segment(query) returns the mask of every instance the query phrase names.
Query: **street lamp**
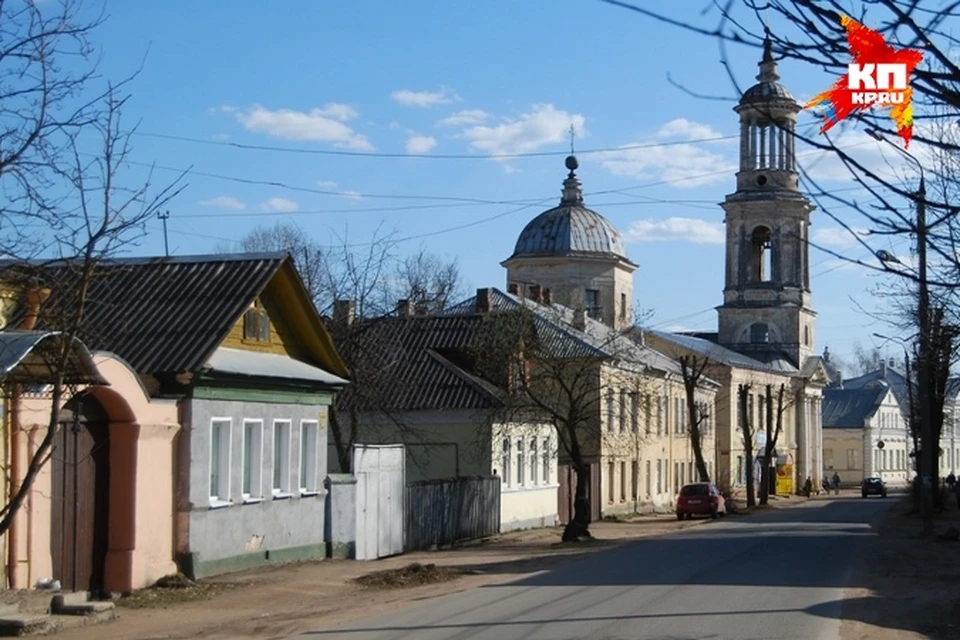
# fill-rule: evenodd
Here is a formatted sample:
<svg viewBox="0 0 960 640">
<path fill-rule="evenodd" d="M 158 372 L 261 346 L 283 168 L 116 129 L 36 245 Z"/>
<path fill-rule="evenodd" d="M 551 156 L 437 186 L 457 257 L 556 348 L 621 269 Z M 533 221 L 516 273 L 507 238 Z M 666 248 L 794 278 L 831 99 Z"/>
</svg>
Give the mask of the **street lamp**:
<svg viewBox="0 0 960 640">
<path fill-rule="evenodd" d="M 913 455 L 916 462 L 915 466 L 918 476 L 920 475 L 919 463 L 920 461 L 918 454 L 922 448 L 918 444 L 918 440 L 915 427 L 916 419 L 914 396 L 911 379 L 910 356 L 906 344 L 903 340 L 891 337 L 878 333 L 873 333 L 873 336 L 888 342 L 894 342 L 900 345 L 904 352 L 905 377 L 908 403 L 908 424 L 912 441 L 913 439 L 914 450 Z"/>
<path fill-rule="evenodd" d="M 933 484 L 934 454 L 937 444 L 932 442 L 932 425 L 930 407 L 928 398 L 931 360 L 929 350 L 929 294 L 927 276 L 926 235 L 927 235 L 925 206 L 926 202 L 925 175 L 922 163 L 913 155 L 887 139 L 877 129 L 867 128 L 866 133 L 876 140 L 887 143 L 915 164 L 920 172 L 920 179 L 915 199 L 916 209 L 918 273 L 918 301 L 919 333 L 917 363 L 917 374 L 918 386 L 917 399 L 920 411 L 920 442 L 921 512 L 923 524 L 923 534 L 929 536 L 933 534 Z"/>
</svg>

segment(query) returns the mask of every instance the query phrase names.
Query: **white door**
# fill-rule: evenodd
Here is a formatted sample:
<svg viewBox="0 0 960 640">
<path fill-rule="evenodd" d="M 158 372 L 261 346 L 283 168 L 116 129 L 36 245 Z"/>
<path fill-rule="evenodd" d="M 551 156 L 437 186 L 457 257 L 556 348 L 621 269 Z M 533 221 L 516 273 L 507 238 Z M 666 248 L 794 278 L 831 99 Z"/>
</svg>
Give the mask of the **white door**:
<svg viewBox="0 0 960 640">
<path fill-rule="evenodd" d="M 356 559 L 361 560 L 371 560 L 403 552 L 404 525 L 405 453 L 403 445 L 354 445 L 353 469 L 357 480 L 356 503 Z"/>
</svg>

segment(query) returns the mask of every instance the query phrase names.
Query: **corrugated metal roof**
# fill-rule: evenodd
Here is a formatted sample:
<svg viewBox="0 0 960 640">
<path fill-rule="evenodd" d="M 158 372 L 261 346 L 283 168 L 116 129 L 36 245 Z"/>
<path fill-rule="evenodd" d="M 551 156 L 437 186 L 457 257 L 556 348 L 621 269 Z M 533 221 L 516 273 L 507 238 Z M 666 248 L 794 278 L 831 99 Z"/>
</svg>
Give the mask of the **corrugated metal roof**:
<svg viewBox="0 0 960 640">
<path fill-rule="evenodd" d="M 796 369 L 790 366 L 789 370 L 783 371 L 783 363 L 778 363 L 774 366 L 749 357 L 740 353 L 704 339 L 687 335 L 649 329 L 649 333 L 661 339 L 725 365 L 762 371 L 772 372 L 781 374 L 786 373 L 797 373 Z"/>
<path fill-rule="evenodd" d="M 906 378 L 904 374 L 892 367 L 885 365 L 880 368 L 857 377 L 842 380 L 842 389 L 847 390 L 863 389 L 866 385 L 880 381 L 885 382 L 894 395 L 902 410 L 907 412 L 909 405 L 909 398 Z"/>
<path fill-rule="evenodd" d="M 823 428 L 864 428 L 866 420 L 874 414 L 890 389 L 884 383 L 875 383 L 875 386 L 870 386 L 858 389 L 825 389 L 823 393 L 821 414 Z"/>
<path fill-rule="evenodd" d="M 53 381 L 55 363 L 65 336 L 58 331 L 29 331 L 9 330 L 0 332 L 0 381 L 7 383 L 32 384 L 45 384 Z M 86 347 L 80 340 L 74 339 L 64 372 L 64 384 L 108 384 L 106 380 L 100 375 L 91 355 Z"/>
<path fill-rule="evenodd" d="M 199 370 L 248 307 L 289 257 L 282 253 L 110 259 L 98 264 L 90 281 L 82 339 L 91 349 L 111 351 L 126 360 L 134 370 L 143 373 L 178 373 Z M 55 274 L 50 304 L 56 304 L 57 288 L 70 287 L 74 267 L 67 263 L 43 264 L 43 272 Z M 16 267 L 15 262 L 0 263 L 0 268 Z"/>
</svg>

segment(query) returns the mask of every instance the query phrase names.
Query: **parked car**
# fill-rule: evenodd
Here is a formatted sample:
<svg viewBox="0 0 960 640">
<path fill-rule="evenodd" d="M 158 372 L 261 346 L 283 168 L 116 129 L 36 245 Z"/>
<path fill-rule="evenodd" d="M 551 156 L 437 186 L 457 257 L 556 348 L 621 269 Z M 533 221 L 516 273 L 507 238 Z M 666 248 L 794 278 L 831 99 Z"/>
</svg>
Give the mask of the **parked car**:
<svg viewBox="0 0 960 640">
<path fill-rule="evenodd" d="M 720 516 L 726 515 L 725 499 L 713 483 L 700 482 L 687 484 L 682 487 L 676 501 L 676 518 L 681 521 L 684 517 L 691 518 L 694 514 L 703 515 L 708 515 L 715 519 Z"/>
<path fill-rule="evenodd" d="M 866 498 L 871 495 L 879 495 L 885 498 L 887 495 L 887 489 L 884 481 L 878 477 L 868 477 L 863 480 L 861 484 L 861 492 L 862 498 Z"/>
</svg>

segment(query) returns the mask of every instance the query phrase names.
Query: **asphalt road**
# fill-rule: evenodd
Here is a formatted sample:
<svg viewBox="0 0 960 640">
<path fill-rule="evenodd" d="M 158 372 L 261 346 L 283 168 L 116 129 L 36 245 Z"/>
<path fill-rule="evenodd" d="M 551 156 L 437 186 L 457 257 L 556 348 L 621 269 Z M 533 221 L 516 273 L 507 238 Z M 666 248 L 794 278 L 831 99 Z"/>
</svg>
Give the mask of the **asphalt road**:
<svg viewBox="0 0 960 640">
<path fill-rule="evenodd" d="M 642 540 L 509 583 L 479 588 L 435 599 L 390 614 L 300 635 L 299 640 L 483 640 L 638 639 L 832 640 L 838 637 L 842 590 L 850 575 L 853 552 L 870 534 L 869 521 L 892 504 L 894 498 L 862 500 L 858 497 L 811 502 L 799 507 L 728 518 L 666 536 Z"/>
</svg>

